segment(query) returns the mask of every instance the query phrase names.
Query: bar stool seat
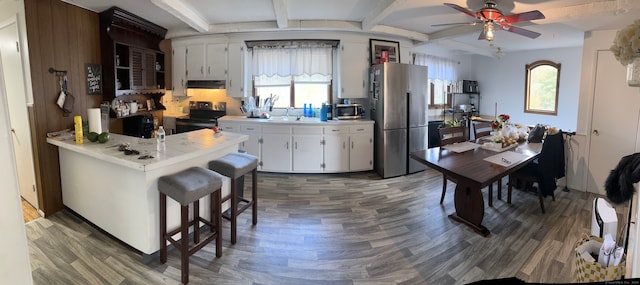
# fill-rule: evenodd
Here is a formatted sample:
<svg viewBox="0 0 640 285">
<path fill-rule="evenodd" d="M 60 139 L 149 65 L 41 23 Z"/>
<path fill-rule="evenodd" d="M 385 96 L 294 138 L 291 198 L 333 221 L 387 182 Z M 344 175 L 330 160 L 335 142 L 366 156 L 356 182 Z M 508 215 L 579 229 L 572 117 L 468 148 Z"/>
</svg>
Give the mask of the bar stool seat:
<svg viewBox="0 0 640 285">
<path fill-rule="evenodd" d="M 177 173 L 160 177 L 158 181 L 158 189 L 160 197 L 160 261 L 164 264 L 167 259 L 167 240 L 179 250 L 181 255 L 181 282 L 187 285 L 189 277 L 189 257 L 214 239 L 216 240 L 216 257 L 221 257 L 222 250 L 221 235 L 221 190 L 223 176 L 213 171 L 200 167 L 192 167 Z M 180 227 L 167 233 L 166 216 L 166 199 L 167 195 L 181 205 L 181 220 Z M 199 216 L 199 199 L 211 195 L 210 216 L 209 221 Z M 211 228 L 211 233 L 204 240 L 200 241 L 200 221 Z M 189 249 L 189 226 L 194 226 L 194 245 Z M 189 221 L 189 215 L 188 211 L 190 203 L 193 203 L 193 220 Z M 180 243 L 171 237 L 177 233 L 181 234 Z"/>
<path fill-rule="evenodd" d="M 252 224 L 257 225 L 257 174 L 258 158 L 252 155 L 241 153 L 233 153 L 209 162 L 209 169 L 231 178 L 231 194 L 222 199 L 223 203 L 231 199 L 230 216 L 222 215 L 225 218 L 231 221 L 231 243 L 234 244 L 236 243 L 237 216 L 246 210 L 247 208 L 252 207 Z M 251 201 L 242 197 L 238 197 L 238 180 L 242 178 L 249 172 L 252 172 L 252 196 Z M 245 203 L 242 207 L 237 207 L 241 201 Z"/>
</svg>

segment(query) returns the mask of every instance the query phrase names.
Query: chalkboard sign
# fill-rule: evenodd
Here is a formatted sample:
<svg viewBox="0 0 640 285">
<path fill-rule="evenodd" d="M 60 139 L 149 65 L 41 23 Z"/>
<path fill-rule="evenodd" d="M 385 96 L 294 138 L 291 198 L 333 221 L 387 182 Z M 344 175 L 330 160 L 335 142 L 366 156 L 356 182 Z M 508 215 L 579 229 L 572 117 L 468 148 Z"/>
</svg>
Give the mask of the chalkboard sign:
<svg viewBox="0 0 640 285">
<path fill-rule="evenodd" d="M 101 64 L 86 64 L 86 68 L 87 76 L 86 74 L 87 90 L 87 95 L 98 95 L 102 94 L 101 87 Z"/>
</svg>

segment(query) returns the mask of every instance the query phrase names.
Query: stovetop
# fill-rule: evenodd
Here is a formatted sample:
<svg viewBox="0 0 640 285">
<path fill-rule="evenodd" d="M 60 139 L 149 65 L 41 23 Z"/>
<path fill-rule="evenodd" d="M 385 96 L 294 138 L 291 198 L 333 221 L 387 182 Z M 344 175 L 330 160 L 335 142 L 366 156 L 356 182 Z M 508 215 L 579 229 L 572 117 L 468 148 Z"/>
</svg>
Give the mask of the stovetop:
<svg viewBox="0 0 640 285">
<path fill-rule="evenodd" d="M 190 101 L 190 108 L 189 115 L 185 116 L 177 117 L 176 120 L 184 121 L 203 122 L 216 122 L 218 118 L 222 117 L 226 115 L 226 102 L 218 103 L 211 102 L 205 101 Z"/>
</svg>

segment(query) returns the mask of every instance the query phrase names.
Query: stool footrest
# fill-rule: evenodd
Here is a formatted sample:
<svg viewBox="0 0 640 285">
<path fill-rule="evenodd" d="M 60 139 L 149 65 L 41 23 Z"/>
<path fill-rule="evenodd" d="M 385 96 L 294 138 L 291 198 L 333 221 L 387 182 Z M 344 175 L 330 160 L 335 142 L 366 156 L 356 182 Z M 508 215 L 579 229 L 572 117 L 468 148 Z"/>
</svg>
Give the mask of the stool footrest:
<svg viewBox="0 0 640 285">
<path fill-rule="evenodd" d="M 253 201 L 247 199 L 241 198 L 238 204 L 242 203 L 240 202 L 247 203 L 243 205 L 236 210 L 236 215 L 239 215 L 251 206 L 253 205 Z M 228 210 L 222 213 L 222 217 L 228 220 L 231 220 L 231 209 Z"/>
<path fill-rule="evenodd" d="M 201 217 L 199 217 L 200 222 L 201 222 L 210 227 L 211 231 L 212 231 L 206 239 L 195 245 L 203 244 L 203 246 L 208 242 L 209 242 L 215 238 L 218 232 L 214 232 L 216 226 L 212 224 L 208 221 Z M 175 240 L 172 236 L 181 232 L 181 228 L 178 228 L 166 233 L 164 237 L 166 241 L 167 239 L 174 247 L 179 248 L 180 248 L 180 244 Z M 192 220 L 193 221 L 190 221 L 188 226 L 190 227 L 195 225 L 196 221 Z M 189 251 L 191 252 L 191 248 Z M 183 238 L 185 237 L 180 237 Z"/>
</svg>

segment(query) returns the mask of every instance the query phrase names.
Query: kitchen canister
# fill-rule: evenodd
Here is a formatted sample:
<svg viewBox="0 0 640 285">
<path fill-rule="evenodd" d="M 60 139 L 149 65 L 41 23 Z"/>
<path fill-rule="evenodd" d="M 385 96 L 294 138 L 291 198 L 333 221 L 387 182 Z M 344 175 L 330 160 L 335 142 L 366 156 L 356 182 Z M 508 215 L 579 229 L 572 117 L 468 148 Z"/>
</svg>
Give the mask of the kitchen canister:
<svg viewBox="0 0 640 285">
<path fill-rule="evenodd" d="M 328 113 L 328 108 L 326 104 L 327 103 L 322 103 L 321 109 L 320 112 L 320 120 L 325 122 L 327 121 Z"/>
</svg>

